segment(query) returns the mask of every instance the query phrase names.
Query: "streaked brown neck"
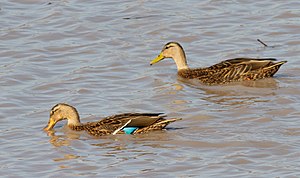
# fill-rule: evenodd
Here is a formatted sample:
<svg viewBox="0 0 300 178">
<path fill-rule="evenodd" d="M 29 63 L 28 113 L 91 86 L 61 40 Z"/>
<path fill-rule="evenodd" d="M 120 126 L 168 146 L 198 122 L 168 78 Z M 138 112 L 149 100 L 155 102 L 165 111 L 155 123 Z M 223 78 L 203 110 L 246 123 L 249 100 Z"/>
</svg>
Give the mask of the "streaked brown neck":
<svg viewBox="0 0 300 178">
<path fill-rule="evenodd" d="M 68 127 L 69 127 L 73 130 L 77 131 L 81 131 L 84 130 L 84 125 L 83 124 L 77 125 L 69 125 L 68 123 Z"/>
</svg>

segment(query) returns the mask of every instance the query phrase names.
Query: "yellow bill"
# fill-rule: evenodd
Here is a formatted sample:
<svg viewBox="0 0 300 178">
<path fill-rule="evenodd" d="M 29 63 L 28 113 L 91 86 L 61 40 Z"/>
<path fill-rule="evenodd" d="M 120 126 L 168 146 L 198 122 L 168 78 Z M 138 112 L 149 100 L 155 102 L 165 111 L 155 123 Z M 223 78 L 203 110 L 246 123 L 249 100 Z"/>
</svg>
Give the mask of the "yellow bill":
<svg viewBox="0 0 300 178">
<path fill-rule="evenodd" d="M 150 65 L 152 65 L 164 59 L 165 58 L 162 54 L 161 52 L 157 57 L 150 62 Z"/>
<path fill-rule="evenodd" d="M 50 118 L 47 126 L 42 130 L 47 131 L 48 131 L 52 129 L 56 123 L 54 120 L 55 119 Z"/>
</svg>

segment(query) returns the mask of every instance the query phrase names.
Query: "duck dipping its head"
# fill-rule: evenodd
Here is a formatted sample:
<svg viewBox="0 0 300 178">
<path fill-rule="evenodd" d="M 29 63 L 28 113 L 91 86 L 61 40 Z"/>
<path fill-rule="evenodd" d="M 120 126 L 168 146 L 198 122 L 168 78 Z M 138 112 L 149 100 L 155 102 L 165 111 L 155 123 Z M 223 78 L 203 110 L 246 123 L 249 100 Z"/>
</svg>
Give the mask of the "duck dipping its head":
<svg viewBox="0 0 300 178">
<path fill-rule="evenodd" d="M 47 125 L 44 129 L 46 131 L 50 130 L 54 127 L 56 123 L 62 120 L 68 120 L 68 125 L 80 125 L 79 115 L 77 111 L 73 106 L 63 103 L 59 103 L 52 108 L 50 112 L 50 117 L 49 121 Z"/>
</svg>

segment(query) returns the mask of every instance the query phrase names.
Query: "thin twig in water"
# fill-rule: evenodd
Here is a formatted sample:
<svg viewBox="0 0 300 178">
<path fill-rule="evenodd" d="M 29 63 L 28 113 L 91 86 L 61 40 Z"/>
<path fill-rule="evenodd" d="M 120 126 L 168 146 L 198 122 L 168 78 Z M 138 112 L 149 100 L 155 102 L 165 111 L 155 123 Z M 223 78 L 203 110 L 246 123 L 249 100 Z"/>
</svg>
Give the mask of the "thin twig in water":
<svg viewBox="0 0 300 178">
<path fill-rule="evenodd" d="M 268 47 L 268 45 L 263 42 L 259 39 L 257 39 L 257 41 L 264 45 L 266 47 Z"/>
</svg>

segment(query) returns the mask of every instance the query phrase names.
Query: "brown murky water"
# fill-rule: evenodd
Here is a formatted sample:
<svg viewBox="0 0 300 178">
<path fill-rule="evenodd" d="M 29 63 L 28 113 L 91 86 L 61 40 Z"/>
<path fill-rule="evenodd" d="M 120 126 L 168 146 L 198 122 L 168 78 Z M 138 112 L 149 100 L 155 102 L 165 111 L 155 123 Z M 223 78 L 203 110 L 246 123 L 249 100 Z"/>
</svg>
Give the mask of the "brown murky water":
<svg viewBox="0 0 300 178">
<path fill-rule="evenodd" d="M 24 0 L 5 0 L 0 3 L 0 89 L 0 130 L 1 144 L 0 177 L 145 177 L 300 177 L 300 40 L 300 4 L 299 0 L 283 1 L 216 1 L 212 0 L 200 1 L 114 1 L 100 2 L 55 0 L 51 1 Z M 163 45 L 170 41 L 179 41 L 186 50 L 189 63 L 193 67 L 207 66 L 228 58 L 241 57 L 273 57 L 288 61 L 272 79 L 220 87 L 210 87 L 186 83 L 177 79 L 175 63 L 171 60 L 165 60 L 150 68 L 149 61 L 158 55 Z M 184 120 L 172 124 L 167 131 L 135 136 L 129 135 L 111 136 L 95 139 L 86 136 L 67 132 L 63 127 L 64 123 L 57 124 L 55 132 L 48 136 L 42 129 L 48 121 L 49 110 L 55 103 L 66 102 L 77 107 L 84 122 L 93 120 L 98 117 L 125 112 L 163 112 L 171 116 L 182 117 Z M 271 47 L 264 47 L 255 40 L 259 38 Z"/>
</svg>

